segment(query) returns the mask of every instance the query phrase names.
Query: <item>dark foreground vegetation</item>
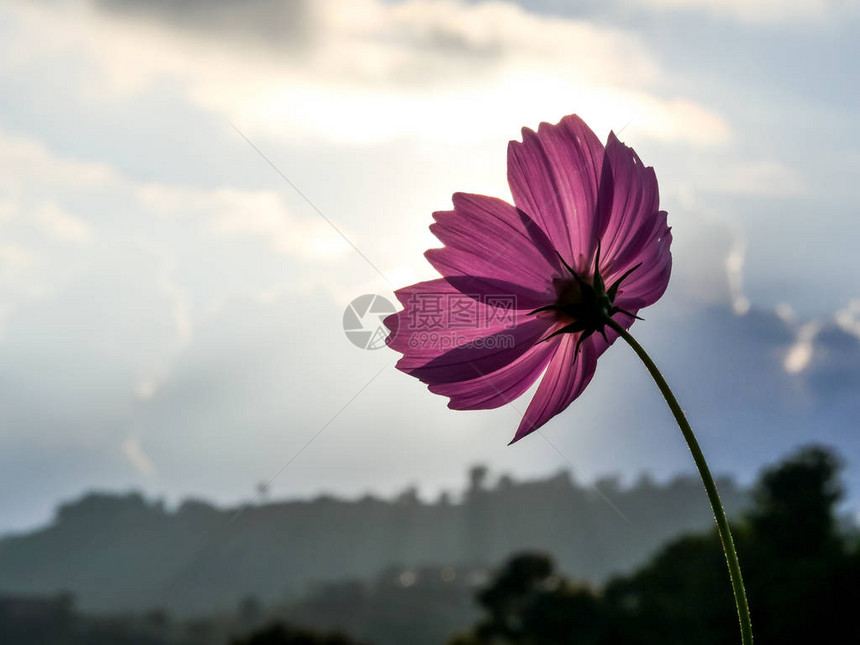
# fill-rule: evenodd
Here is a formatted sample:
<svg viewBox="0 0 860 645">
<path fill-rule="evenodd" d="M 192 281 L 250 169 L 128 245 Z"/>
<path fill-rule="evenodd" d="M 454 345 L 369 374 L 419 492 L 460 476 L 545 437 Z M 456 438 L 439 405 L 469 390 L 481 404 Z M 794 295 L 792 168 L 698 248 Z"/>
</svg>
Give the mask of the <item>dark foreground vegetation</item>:
<svg viewBox="0 0 860 645">
<path fill-rule="evenodd" d="M 510 559 L 477 598 L 484 614 L 471 630 L 452 639 L 449 645 L 557 645 L 564 642 L 580 645 L 713 645 L 739 642 L 737 620 L 723 557 L 715 532 L 687 536 L 670 543 L 648 564 L 631 575 L 612 580 L 600 590 L 578 584 L 556 573 L 548 555 L 526 554 Z M 839 524 L 835 509 L 842 493 L 838 477 L 839 464 L 833 454 L 813 447 L 764 472 L 756 486 L 753 509 L 734 528 L 744 572 L 758 644 L 860 643 L 860 624 L 855 613 L 860 582 L 860 554 L 857 536 Z"/>
<path fill-rule="evenodd" d="M 482 566 L 392 567 L 373 578 L 318 584 L 303 594 L 268 604 L 249 596 L 231 610 L 212 613 L 203 618 L 176 617 L 165 611 L 93 615 L 76 611 L 70 595 L 41 598 L 0 594 L 0 643 L 176 645 L 231 643 L 235 645 L 504 645 L 713 645 L 738 642 L 737 624 L 724 561 L 715 533 L 705 530 L 672 540 L 642 567 L 598 585 L 564 575 L 545 551 L 528 550 L 512 557 L 488 575 Z M 761 475 L 746 511 L 735 518 L 734 529 L 747 584 L 757 644 L 860 643 L 860 627 L 853 612 L 860 583 L 860 542 L 852 524 L 839 519 L 838 506 L 841 495 L 838 458 L 823 448 L 806 448 Z"/>
</svg>

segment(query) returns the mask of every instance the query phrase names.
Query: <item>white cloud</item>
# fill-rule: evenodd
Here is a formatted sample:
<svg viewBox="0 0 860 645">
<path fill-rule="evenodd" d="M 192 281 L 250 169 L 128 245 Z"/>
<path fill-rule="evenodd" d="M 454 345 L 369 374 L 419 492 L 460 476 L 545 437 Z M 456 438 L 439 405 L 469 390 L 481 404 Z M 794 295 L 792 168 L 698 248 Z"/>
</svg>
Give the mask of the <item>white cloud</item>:
<svg viewBox="0 0 860 645">
<path fill-rule="evenodd" d="M 747 243 L 743 228 L 738 221 L 720 212 L 704 208 L 691 200 L 679 209 L 683 216 L 671 220 L 675 237 L 673 244 L 673 273 L 670 288 L 673 293 L 683 294 L 684 302 L 706 307 L 731 307 L 735 314 L 742 315 L 749 311 L 751 304 L 744 290 L 744 269 Z"/>
<path fill-rule="evenodd" d="M 794 344 L 790 347 L 785 356 L 783 365 L 786 372 L 790 374 L 798 374 L 808 367 L 813 357 L 814 351 L 814 340 L 821 327 L 819 323 L 815 322 L 810 322 L 799 327 Z"/>
<path fill-rule="evenodd" d="M 8 48 L 29 50 L 24 59 L 65 56 L 90 68 L 80 90 L 95 100 L 143 92 L 166 79 L 179 80 L 192 103 L 225 116 L 251 135 L 268 135 L 290 140 L 321 140 L 355 144 L 402 139 L 444 143 L 466 143 L 513 138 L 521 126 L 578 112 L 603 133 L 633 120 L 636 131 L 644 137 L 702 145 L 723 143 L 729 136 L 729 126 L 719 114 L 685 97 L 655 93 L 667 80 L 659 65 L 631 32 L 583 21 L 532 14 L 510 2 L 465 3 L 448 0 L 409 0 L 397 4 L 373 0 L 328 0 L 314 4 L 314 36 L 299 54 L 288 48 L 251 48 L 242 40 L 200 37 L 168 23 L 100 12 L 80 3 L 53 9 L 18 6 L 16 15 L 24 36 Z M 36 52 L 32 42 L 49 44 Z"/>
<path fill-rule="evenodd" d="M 142 447 L 138 439 L 134 438 L 128 438 L 123 444 L 123 454 L 140 473 L 148 477 L 155 475 L 155 469 L 151 460 Z"/>
<path fill-rule="evenodd" d="M 116 177 L 112 168 L 105 164 L 59 156 L 52 152 L 41 142 L 25 136 L 0 129 L 0 195 L 4 192 L 16 194 L 24 183 L 31 181 L 47 182 L 80 188 L 90 188 L 103 186 Z"/>
<path fill-rule="evenodd" d="M 851 334 L 860 339 L 860 299 L 856 299 L 849 302 L 847 306 L 836 312 L 835 317 L 837 325 L 846 332 Z"/>
<path fill-rule="evenodd" d="M 762 162 L 738 163 L 732 164 L 725 168 L 723 176 L 718 176 L 708 185 L 709 189 L 730 194 L 766 197 L 796 197 L 808 194 L 810 189 L 805 177 L 798 171 L 791 167 L 777 161 L 760 161 Z"/>
<path fill-rule="evenodd" d="M 728 254 L 725 260 L 725 266 L 728 279 L 729 289 L 732 299 L 732 307 L 736 314 L 743 315 L 749 311 L 751 304 L 748 298 L 744 295 L 743 286 L 743 271 L 745 259 L 746 247 L 746 241 L 741 232 L 737 230 Z"/>
<path fill-rule="evenodd" d="M 646 0 L 647 4 L 660 10 L 700 10 L 717 17 L 723 17 L 749 23 L 771 23 L 802 22 L 812 20 L 818 21 L 833 18 L 856 8 L 850 0 Z"/>
<path fill-rule="evenodd" d="M 0 130 L 0 226 L 17 225 L 38 230 L 51 236 L 79 243 L 90 241 L 94 234 L 93 226 L 72 214 L 58 201 L 65 195 L 87 196 L 116 195 L 135 204 L 144 216 L 153 215 L 201 220 L 205 229 L 225 237 L 253 236 L 266 240 L 275 251 L 307 259 L 322 260 L 344 252 L 349 245 L 331 226 L 315 214 L 296 215 L 288 208 L 282 195 L 274 191 L 244 190 L 227 187 L 208 189 L 154 182 L 139 182 L 122 174 L 108 165 L 58 156 L 39 140 Z M 34 266 L 38 254 L 7 242 L 1 258 L 8 271 L 19 271 Z"/>
<path fill-rule="evenodd" d="M 20 210 L 19 205 L 13 201 L 2 201 L 0 204 L 0 224 L 8 223 L 18 217 Z"/>
<path fill-rule="evenodd" d="M 194 341 L 194 332 L 200 321 L 237 294 L 306 289 L 319 284 L 327 262 L 350 249 L 342 237 L 314 212 L 294 212 L 282 194 L 272 191 L 239 189 L 227 186 L 208 189 L 156 182 L 141 182 L 107 166 L 58 156 L 40 141 L 0 131 L 0 230 L 0 336 L 14 329 L 14 343 L 22 343 L 22 322 L 37 311 L 61 311 L 68 336 L 62 347 L 89 347 L 120 365 L 128 394 L 144 402 L 156 395 L 171 376 L 175 361 Z M 53 314 L 37 319 L 55 334 L 57 316 Z M 51 351 L 46 340 L 39 351 Z M 342 279 L 336 288 L 348 291 Z"/>
<path fill-rule="evenodd" d="M 85 223 L 71 215 L 55 203 L 48 202 L 40 205 L 34 209 L 33 216 L 35 222 L 41 229 L 50 235 L 78 243 L 89 241 L 91 234 L 91 229 Z"/>
<path fill-rule="evenodd" d="M 774 312 L 787 326 L 791 327 L 795 325 L 797 321 L 797 315 L 793 308 L 787 303 L 779 303 L 774 308 Z"/>
<path fill-rule="evenodd" d="M 38 255 L 27 249 L 13 244 L 5 243 L 0 243 L 0 278 L 6 279 L 33 267 L 38 263 Z"/>
<path fill-rule="evenodd" d="M 139 187 L 135 191 L 138 199 L 145 208 L 154 213 L 164 216 L 199 217 L 206 221 L 209 229 L 217 234 L 227 236 L 257 236 L 266 240 L 275 251 L 308 259 L 320 260 L 347 251 L 348 244 L 332 227 L 319 217 L 296 217 L 287 207 L 282 196 L 272 191 L 249 191 L 226 188 L 206 190 L 150 183 Z"/>
<path fill-rule="evenodd" d="M 814 320 L 796 327 L 796 338 L 786 354 L 784 361 L 784 369 L 790 374 L 798 374 L 805 371 L 820 354 L 828 351 L 826 346 L 828 341 L 821 342 L 821 333 L 826 332 L 833 333 L 832 322 L 835 318 L 836 328 L 860 341 L 860 300 L 852 300 L 844 308 L 837 311 L 832 319 Z M 838 359 L 831 359 L 828 366 L 838 363 Z"/>
</svg>

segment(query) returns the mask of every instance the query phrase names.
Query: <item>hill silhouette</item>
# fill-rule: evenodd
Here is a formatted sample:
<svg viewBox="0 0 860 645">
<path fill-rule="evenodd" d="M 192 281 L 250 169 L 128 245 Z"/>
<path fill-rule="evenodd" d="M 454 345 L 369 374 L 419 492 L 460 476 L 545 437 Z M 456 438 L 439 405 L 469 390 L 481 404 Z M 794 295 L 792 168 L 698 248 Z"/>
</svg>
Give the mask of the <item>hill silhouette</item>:
<svg viewBox="0 0 860 645">
<path fill-rule="evenodd" d="M 353 501 L 323 496 L 312 500 L 276 502 L 249 506 L 237 515 L 236 508 L 219 508 L 200 500 L 187 500 L 173 510 L 138 493 L 92 493 L 59 507 L 52 524 L 32 532 L 0 538 L 0 593 L 51 594 L 70 592 L 82 610 L 94 612 L 140 611 L 167 606 L 178 615 L 202 614 L 233 607 L 250 594 L 267 603 L 299 596 L 313 584 L 346 579 L 370 579 L 393 567 L 492 567 L 514 552 L 529 550 L 554 553 L 561 571 L 597 584 L 614 575 L 631 572 L 670 538 L 711 527 L 712 519 L 699 480 L 684 476 L 662 484 L 644 477 L 631 486 L 621 486 L 616 478 L 600 480 L 596 489 L 576 484 L 565 471 L 544 479 L 519 481 L 504 475 L 492 479 L 484 467 L 474 467 L 463 491 L 453 497 L 445 494 L 431 504 L 420 500 L 415 489 L 407 489 L 391 500 L 368 496 Z M 718 483 L 729 515 L 737 516 L 748 503 L 749 493 L 725 477 Z"/>
</svg>

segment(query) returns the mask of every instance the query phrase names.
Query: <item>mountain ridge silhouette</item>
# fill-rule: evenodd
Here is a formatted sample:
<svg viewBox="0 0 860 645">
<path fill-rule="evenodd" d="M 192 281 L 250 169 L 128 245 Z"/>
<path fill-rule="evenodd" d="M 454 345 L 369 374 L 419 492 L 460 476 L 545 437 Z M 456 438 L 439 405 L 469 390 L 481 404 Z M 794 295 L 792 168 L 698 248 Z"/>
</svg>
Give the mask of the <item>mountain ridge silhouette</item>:
<svg viewBox="0 0 860 645">
<path fill-rule="evenodd" d="M 604 478 L 597 483 L 598 491 L 576 483 L 565 470 L 547 478 L 519 481 L 503 474 L 490 483 L 487 468 L 475 466 L 456 503 L 447 494 L 432 502 L 421 501 L 413 487 L 388 500 L 368 495 L 352 500 L 323 496 L 307 500 L 271 501 L 242 508 L 220 508 L 198 499 L 187 499 L 172 510 L 138 492 L 120 493 L 92 492 L 59 506 L 49 526 L 0 538 L 0 592 L 50 594 L 66 591 L 73 593 L 82 609 L 92 611 L 138 611 L 162 606 L 167 598 L 173 611 L 188 615 L 232 607 L 249 593 L 267 602 L 300 594 L 314 583 L 351 578 L 370 578 L 391 567 L 451 566 L 494 566 L 516 551 L 537 549 L 555 553 L 561 570 L 594 583 L 633 569 L 673 536 L 711 527 L 712 519 L 700 482 L 694 476 L 682 476 L 661 484 L 644 477 L 631 486 L 621 486 L 617 478 Z M 722 477 L 718 484 L 729 514 L 736 515 L 749 503 L 749 493 L 731 479 Z"/>
</svg>

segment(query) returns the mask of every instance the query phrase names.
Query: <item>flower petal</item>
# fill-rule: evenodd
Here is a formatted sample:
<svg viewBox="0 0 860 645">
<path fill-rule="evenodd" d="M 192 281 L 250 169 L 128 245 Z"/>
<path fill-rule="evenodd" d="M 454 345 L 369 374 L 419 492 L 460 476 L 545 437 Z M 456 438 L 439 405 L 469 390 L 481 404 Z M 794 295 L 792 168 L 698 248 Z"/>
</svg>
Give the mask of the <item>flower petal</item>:
<svg viewBox="0 0 860 645">
<path fill-rule="evenodd" d="M 404 355 L 397 363 L 397 368 L 431 385 L 471 380 L 496 371 L 515 361 L 527 352 L 537 341 L 546 336 L 553 322 L 537 316 L 529 316 L 525 311 L 496 306 L 464 295 L 443 278 L 414 285 L 397 291 L 396 296 L 404 306 L 403 310 L 386 318 L 384 322 L 391 331 L 388 340 L 389 346 Z"/>
<path fill-rule="evenodd" d="M 519 397 L 538 379 L 552 357 L 562 339 L 558 336 L 543 342 L 539 342 L 513 362 L 493 372 L 465 381 L 430 385 L 430 391 L 450 398 L 448 408 L 459 410 L 490 409 L 507 404 Z"/>
<path fill-rule="evenodd" d="M 541 123 L 537 133 L 523 128 L 523 142 L 511 141 L 508 148 L 508 179 L 515 205 L 526 213 L 541 226 L 557 250 L 571 266 L 584 273 L 590 268 L 597 241 L 605 225 L 597 215 L 598 193 L 604 153 L 604 147 L 587 125 L 575 114 L 564 118 L 556 125 Z"/>
<path fill-rule="evenodd" d="M 580 347 L 579 353 L 574 361 L 574 354 L 579 334 L 563 334 L 560 346 L 550 362 L 534 396 L 527 409 L 511 443 L 516 442 L 543 426 L 547 421 L 565 409 L 585 388 L 592 378 L 596 368 L 596 357 L 591 338 L 584 341 Z"/>
<path fill-rule="evenodd" d="M 664 294 L 669 282 L 672 265 L 672 258 L 670 250 L 672 236 L 669 227 L 663 227 L 664 233 L 659 237 L 655 237 L 655 243 L 649 257 L 643 253 L 642 258 L 636 262 L 642 262 L 642 266 L 622 282 L 615 300 L 616 306 L 629 311 L 635 311 L 653 304 Z M 666 213 L 661 211 L 659 215 L 665 222 Z"/>
<path fill-rule="evenodd" d="M 555 295 L 552 285 L 553 276 L 561 273 L 562 268 L 551 243 L 544 232 L 528 215 L 502 200 L 480 195 L 458 193 L 453 196 L 454 210 L 434 213 L 435 222 L 430 229 L 445 246 L 427 251 L 425 255 L 432 265 L 460 291 L 467 294 L 494 295 L 515 294 L 518 298 L 518 308 L 531 310 L 551 302 Z"/>
<path fill-rule="evenodd" d="M 606 149 L 606 160 L 602 178 L 600 211 L 604 213 L 606 227 L 601 238 L 601 269 L 607 284 L 611 284 L 631 268 L 640 265 L 621 285 L 618 306 L 637 309 L 653 304 L 665 291 L 671 270 L 671 235 L 665 212 L 659 210 L 658 184 L 653 168 L 644 166 L 634 151 L 619 141 L 614 133 L 610 133 Z"/>
<path fill-rule="evenodd" d="M 535 394 L 527 409 L 511 443 L 516 442 L 538 429 L 553 417 L 563 411 L 582 393 L 593 377 L 598 359 L 618 337 L 618 333 L 606 327 L 606 340 L 600 334 L 594 334 L 581 343 L 578 356 L 574 354 L 580 334 L 563 334 L 561 342 L 550 362 Z M 626 329 L 632 325 L 634 318 L 617 313 L 613 318 Z"/>
</svg>

